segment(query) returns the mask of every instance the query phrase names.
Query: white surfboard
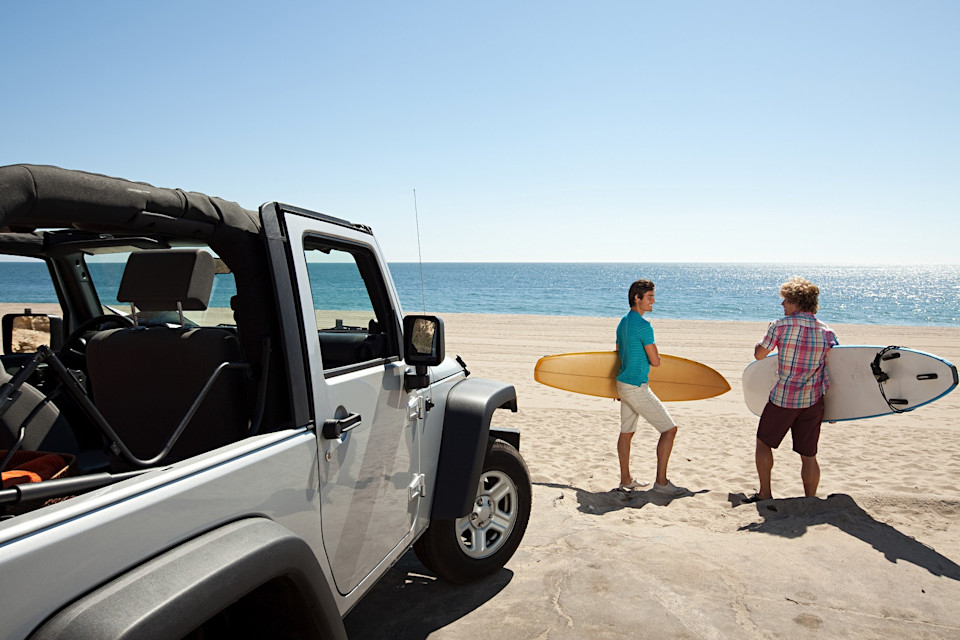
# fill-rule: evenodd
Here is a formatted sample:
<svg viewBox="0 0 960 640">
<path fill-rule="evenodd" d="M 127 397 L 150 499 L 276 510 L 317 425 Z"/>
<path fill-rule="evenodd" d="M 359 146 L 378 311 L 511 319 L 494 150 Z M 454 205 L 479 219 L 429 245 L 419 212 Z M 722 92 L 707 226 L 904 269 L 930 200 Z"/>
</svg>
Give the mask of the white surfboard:
<svg viewBox="0 0 960 640">
<path fill-rule="evenodd" d="M 830 422 L 874 417 L 912 410 L 936 400 L 953 390 L 958 384 L 958 369 L 949 362 L 935 355 L 902 347 L 842 345 L 830 349 L 826 362 L 832 385 L 825 396 L 825 421 Z M 744 398 L 751 412 L 760 415 L 778 378 L 778 359 L 775 353 L 764 359 L 751 363 L 744 371 L 742 379 Z M 879 382 L 874 372 L 874 364 L 878 365 L 883 382 Z"/>
</svg>

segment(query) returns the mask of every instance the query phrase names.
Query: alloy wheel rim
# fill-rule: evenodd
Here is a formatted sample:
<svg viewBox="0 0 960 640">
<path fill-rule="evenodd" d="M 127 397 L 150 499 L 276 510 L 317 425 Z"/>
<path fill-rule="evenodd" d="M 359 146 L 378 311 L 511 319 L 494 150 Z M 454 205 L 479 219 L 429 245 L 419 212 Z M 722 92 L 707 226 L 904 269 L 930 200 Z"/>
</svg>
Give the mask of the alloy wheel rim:
<svg viewBox="0 0 960 640">
<path fill-rule="evenodd" d="M 473 503 L 473 510 L 466 516 L 456 521 L 456 532 L 460 549 L 469 557 L 473 559 L 487 558 L 497 552 L 508 540 L 516 522 L 518 513 L 518 494 L 516 486 L 507 474 L 499 471 L 489 471 L 482 474 L 480 480 L 478 494 Z"/>
</svg>

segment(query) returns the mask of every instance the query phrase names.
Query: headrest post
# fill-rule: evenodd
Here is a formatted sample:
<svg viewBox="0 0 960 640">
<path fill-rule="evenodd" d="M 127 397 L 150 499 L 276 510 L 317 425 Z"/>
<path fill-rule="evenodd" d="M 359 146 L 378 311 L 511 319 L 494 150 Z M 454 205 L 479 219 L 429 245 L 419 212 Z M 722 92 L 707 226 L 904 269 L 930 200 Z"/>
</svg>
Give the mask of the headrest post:
<svg viewBox="0 0 960 640">
<path fill-rule="evenodd" d="M 179 321 L 182 329 L 184 326 L 184 321 L 182 305 L 181 301 L 177 301 L 177 309 L 179 316 Z"/>
<path fill-rule="evenodd" d="M 131 311 L 131 315 L 133 319 L 134 327 L 138 327 L 138 317 L 136 308 L 135 303 L 131 302 L 130 305 Z"/>
</svg>

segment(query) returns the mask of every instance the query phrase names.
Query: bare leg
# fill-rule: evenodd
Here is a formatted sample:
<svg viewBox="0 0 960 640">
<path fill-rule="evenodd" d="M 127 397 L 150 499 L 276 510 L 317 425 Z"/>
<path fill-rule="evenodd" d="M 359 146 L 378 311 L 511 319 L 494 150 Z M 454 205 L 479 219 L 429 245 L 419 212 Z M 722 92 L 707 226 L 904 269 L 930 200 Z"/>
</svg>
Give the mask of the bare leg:
<svg viewBox="0 0 960 640">
<path fill-rule="evenodd" d="M 801 476 L 806 497 L 815 497 L 820 479 L 820 469 L 816 456 L 801 456 L 802 463 L 801 470 Z"/>
<path fill-rule="evenodd" d="M 758 493 L 759 499 L 768 499 L 772 497 L 771 480 L 772 470 L 774 463 L 774 459 L 772 449 L 758 438 L 756 446 L 756 452 L 755 456 L 760 485 L 760 489 Z"/>
<path fill-rule="evenodd" d="M 631 448 L 631 443 L 634 433 L 620 433 L 617 446 L 620 468 L 621 477 L 620 482 L 625 485 L 630 483 L 632 479 L 629 468 L 629 463 Z"/>
<path fill-rule="evenodd" d="M 662 485 L 667 484 L 667 468 L 677 431 L 677 426 L 665 432 L 661 433 L 657 446 L 657 466 L 656 483 Z"/>
</svg>

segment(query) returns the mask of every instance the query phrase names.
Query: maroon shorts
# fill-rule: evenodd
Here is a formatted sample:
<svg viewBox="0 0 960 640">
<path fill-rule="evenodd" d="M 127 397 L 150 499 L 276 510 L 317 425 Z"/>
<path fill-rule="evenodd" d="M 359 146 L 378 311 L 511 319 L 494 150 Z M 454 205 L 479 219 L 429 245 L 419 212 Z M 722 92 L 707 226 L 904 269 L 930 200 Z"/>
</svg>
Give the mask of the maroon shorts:
<svg viewBox="0 0 960 640">
<path fill-rule="evenodd" d="M 803 456 L 811 457 L 817 455 L 817 447 L 820 434 L 820 427 L 824 413 L 824 401 L 822 396 L 818 402 L 809 407 L 797 409 L 783 408 L 768 401 L 762 413 L 757 432 L 757 438 L 772 448 L 777 448 L 782 441 L 788 431 L 792 431 L 793 445 L 793 450 Z"/>
</svg>

